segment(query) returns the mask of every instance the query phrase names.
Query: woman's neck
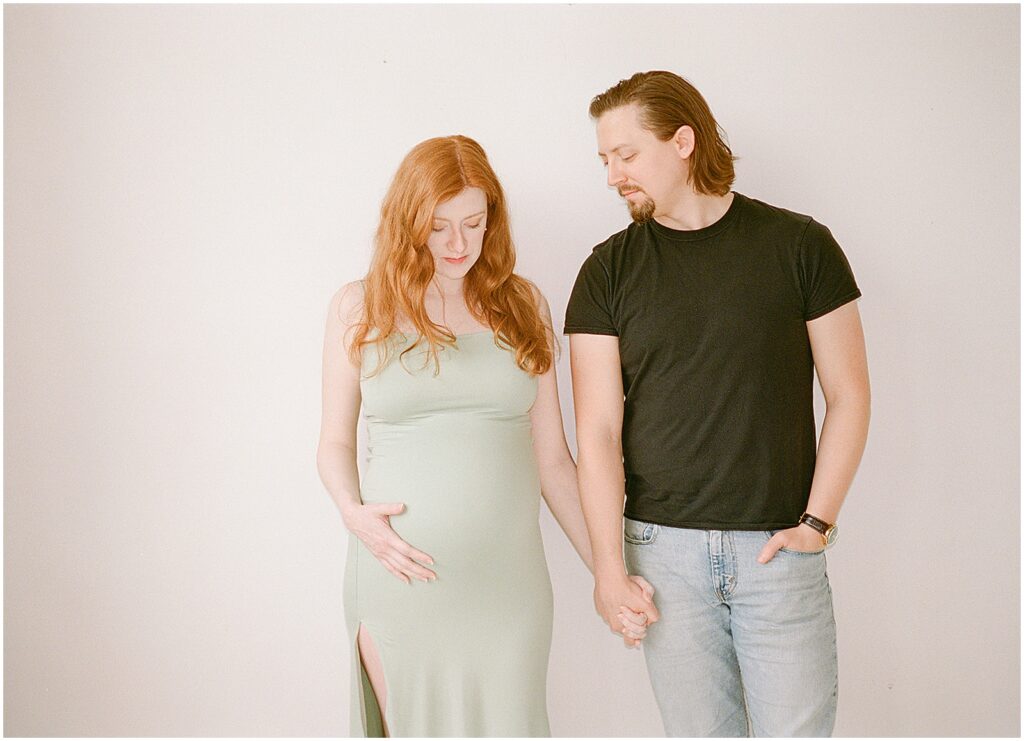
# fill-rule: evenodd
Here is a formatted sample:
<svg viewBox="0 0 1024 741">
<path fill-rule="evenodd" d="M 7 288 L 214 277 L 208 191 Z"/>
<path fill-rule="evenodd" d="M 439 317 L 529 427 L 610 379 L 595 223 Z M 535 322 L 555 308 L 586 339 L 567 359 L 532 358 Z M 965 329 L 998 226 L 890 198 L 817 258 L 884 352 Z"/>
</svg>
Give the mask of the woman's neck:
<svg viewBox="0 0 1024 741">
<path fill-rule="evenodd" d="M 435 275 L 428 285 L 427 292 L 428 297 L 438 298 L 445 302 L 464 298 L 464 279 L 454 280 L 448 279 Z"/>
</svg>

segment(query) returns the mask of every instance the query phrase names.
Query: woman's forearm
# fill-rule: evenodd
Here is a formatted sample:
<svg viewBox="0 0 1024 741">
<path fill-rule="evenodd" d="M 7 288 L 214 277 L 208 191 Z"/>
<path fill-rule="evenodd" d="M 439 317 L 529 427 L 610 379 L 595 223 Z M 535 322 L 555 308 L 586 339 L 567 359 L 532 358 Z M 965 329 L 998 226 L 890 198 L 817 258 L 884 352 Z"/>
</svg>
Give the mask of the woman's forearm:
<svg viewBox="0 0 1024 741">
<path fill-rule="evenodd" d="M 541 475 L 542 492 L 549 509 L 589 571 L 593 572 L 593 560 L 590 542 L 579 499 L 575 465 L 570 457 L 561 462 L 543 467 Z"/>
<path fill-rule="evenodd" d="M 339 443 L 322 441 L 317 448 L 317 466 L 320 477 L 329 494 L 343 516 L 348 508 L 362 503 L 359 491 L 358 469 L 356 463 L 356 452 L 352 447 Z"/>
</svg>

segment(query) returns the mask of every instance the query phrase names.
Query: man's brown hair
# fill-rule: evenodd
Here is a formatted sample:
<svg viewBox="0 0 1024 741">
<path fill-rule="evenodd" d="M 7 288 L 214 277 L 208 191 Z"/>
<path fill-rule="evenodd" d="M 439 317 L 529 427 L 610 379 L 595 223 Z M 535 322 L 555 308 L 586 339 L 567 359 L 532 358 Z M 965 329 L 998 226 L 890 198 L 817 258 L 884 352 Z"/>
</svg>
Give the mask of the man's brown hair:
<svg viewBox="0 0 1024 741">
<path fill-rule="evenodd" d="M 593 98 L 588 112 L 595 120 L 608 111 L 635 103 L 639 107 L 641 124 L 662 141 L 669 141 L 681 126 L 690 126 L 694 132 L 695 148 L 689 159 L 689 181 L 697 192 L 718 195 L 727 195 L 735 178 L 733 163 L 735 158 L 724 138 L 724 133 L 715 120 L 707 103 L 699 91 L 682 77 L 667 71 L 649 71 L 637 73 Z"/>
</svg>

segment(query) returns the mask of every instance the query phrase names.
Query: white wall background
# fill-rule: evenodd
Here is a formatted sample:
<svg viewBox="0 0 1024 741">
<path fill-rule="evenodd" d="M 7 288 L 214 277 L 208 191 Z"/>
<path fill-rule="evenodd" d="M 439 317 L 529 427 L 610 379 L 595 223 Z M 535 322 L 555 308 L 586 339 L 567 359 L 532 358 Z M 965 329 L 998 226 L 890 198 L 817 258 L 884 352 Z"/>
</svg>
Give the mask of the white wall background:
<svg viewBox="0 0 1024 741">
<path fill-rule="evenodd" d="M 841 680 L 837 735 L 1018 735 L 1020 690 L 1019 327 L 1019 8 L 1014 6 L 42 6 L 4 7 L 5 467 L 4 714 L 6 735 L 340 735 L 347 728 L 348 645 L 340 607 L 345 531 L 313 468 L 319 414 L 321 331 L 332 290 L 365 272 L 380 199 L 402 155 L 424 137 L 461 132 L 482 142 L 508 191 L 522 274 L 536 280 L 560 316 L 578 267 L 593 245 L 626 224 L 625 210 L 604 182 L 586 109 L 591 96 L 636 70 L 677 70 L 703 90 L 738 155 L 738 191 L 819 218 L 843 244 L 860 282 L 874 393 L 874 418 L 868 450 L 842 516 L 842 543 L 828 556 L 839 628 Z M 557 600 L 548 703 L 555 735 L 661 735 L 640 652 L 624 651 L 592 611 L 588 576 L 545 512 L 544 535 Z M 572 432 L 567 356 L 559 366 L 569 438 Z"/>
</svg>

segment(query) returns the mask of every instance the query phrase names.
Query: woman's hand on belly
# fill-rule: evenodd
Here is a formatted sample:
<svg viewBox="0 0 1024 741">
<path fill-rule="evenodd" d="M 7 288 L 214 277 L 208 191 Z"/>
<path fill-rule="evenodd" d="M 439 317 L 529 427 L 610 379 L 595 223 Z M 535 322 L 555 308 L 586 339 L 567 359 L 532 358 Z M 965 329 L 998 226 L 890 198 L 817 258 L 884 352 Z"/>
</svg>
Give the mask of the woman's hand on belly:
<svg viewBox="0 0 1024 741">
<path fill-rule="evenodd" d="M 374 557 L 389 571 L 407 584 L 414 578 L 426 582 L 436 580 L 436 574 L 420 563 L 433 564 L 433 559 L 427 554 L 413 547 L 402 539 L 391 527 L 389 517 L 403 513 L 406 506 L 402 503 L 381 503 L 363 504 L 348 505 L 342 512 L 344 523 L 347 529 L 361 540 Z"/>
</svg>

